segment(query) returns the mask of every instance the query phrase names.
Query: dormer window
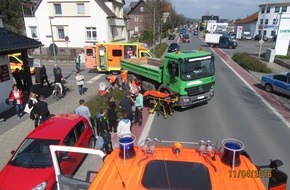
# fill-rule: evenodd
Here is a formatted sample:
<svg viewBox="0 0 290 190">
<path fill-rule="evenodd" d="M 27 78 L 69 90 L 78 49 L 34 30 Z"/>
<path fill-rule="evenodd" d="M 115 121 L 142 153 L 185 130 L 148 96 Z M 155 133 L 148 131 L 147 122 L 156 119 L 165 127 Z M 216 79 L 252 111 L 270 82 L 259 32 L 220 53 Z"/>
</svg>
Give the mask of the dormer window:
<svg viewBox="0 0 290 190">
<path fill-rule="evenodd" d="M 144 7 L 140 7 L 140 12 L 144 12 Z"/>
</svg>

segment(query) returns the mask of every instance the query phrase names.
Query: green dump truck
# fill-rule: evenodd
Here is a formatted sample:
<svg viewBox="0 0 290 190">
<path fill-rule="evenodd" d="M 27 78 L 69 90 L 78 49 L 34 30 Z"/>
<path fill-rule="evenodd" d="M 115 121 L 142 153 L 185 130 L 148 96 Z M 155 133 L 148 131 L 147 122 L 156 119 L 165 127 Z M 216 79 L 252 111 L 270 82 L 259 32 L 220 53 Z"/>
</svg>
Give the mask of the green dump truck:
<svg viewBox="0 0 290 190">
<path fill-rule="evenodd" d="M 146 57 L 142 58 L 125 59 L 121 60 L 121 68 L 127 70 L 129 74 L 128 78 L 139 78 L 142 82 L 142 90 L 157 90 L 161 92 L 174 93 L 178 94 L 179 98 L 177 105 L 181 107 L 185 107 L 193 105 L 197 103 L 208 101 L 214 96 L 215 74 L 214 57 L 212 53 L 199 50 L 195 50 L 191 51 L 166 53 L 164 60 Z"/>
</svg>

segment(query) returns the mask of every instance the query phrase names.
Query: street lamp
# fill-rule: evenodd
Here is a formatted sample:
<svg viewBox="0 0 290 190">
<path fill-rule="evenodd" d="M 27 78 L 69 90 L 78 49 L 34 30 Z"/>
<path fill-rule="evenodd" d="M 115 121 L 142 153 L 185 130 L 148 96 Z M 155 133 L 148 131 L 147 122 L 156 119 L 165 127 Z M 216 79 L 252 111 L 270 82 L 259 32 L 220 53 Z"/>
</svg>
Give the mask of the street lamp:
<svg viewBox="0 0 290 190">
<path fill-rule="evenodd" d="M 57 62 L 56 57 L 56 51 L 54 43 L 54 38 L 52 26 L 51 20 L 54 19 L 54 16 L 49 16 L 50 24 L 51 33 L 52 43 L 53 51 L 54 61 L 56 65 L 56 60 Z"/>
</svg>

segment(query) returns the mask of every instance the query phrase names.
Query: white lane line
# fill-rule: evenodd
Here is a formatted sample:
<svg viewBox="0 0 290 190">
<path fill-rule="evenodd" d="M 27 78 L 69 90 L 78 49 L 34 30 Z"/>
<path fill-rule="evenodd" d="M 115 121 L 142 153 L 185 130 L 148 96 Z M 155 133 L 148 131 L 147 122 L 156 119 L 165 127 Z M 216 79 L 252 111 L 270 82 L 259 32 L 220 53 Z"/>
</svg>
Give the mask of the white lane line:
<svg viewBox="0 0 290 190">
<path fill-rule="evenodd" d="M 218 55 L 223 62 L 236 74 L 249 89 L 254 92 L 255 95 L 260 98 L 262 102 L 264 102 L 275 115 L 282 120 L 283 123 L 289 128 L 290 128 L 290 124 L 287 119 L 284 118 L 270 103 L 254 89 L 251 85 L 247 83 L 247 81 L 242 78 L 226 61 L 214 51 L 216 55 Z M 221 53 L 222 52 L 227 56 L 228 56 L 225 52 L 220 49 Z"/>
<path fill-rule="evenodd" d="M 155 114 L 155 113 L 153 114 L 149 114 L 148 118 L 143 130 L 142 131 L 142 132 L 138 141 L 138 145 L 141 146 L 144 144 L 145 139 L 146 139 L 151 128 L 152 124 Z"/>
<path fill-rule="evenodd" d="M 91 84 L 99 79 L 105 75 L 106 74 L 98 74 L 97 76 L 93 78 L 86 82 L 85 83 Z"/>
</svg>

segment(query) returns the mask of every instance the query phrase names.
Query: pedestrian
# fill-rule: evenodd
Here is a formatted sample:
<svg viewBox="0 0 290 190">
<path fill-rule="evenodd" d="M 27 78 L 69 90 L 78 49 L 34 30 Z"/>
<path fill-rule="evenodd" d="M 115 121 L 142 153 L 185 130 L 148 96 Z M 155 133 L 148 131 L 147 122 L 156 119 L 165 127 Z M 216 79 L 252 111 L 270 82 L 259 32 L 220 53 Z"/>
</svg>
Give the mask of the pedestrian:
<svg viewBox="0 0 290 190">
<path fill-rule="evenodd" d="M 22 65 L 21 68 L 20 72 L 21 74 L 21 79 L 23 86 L 23 90 L 26 91 L 28 90 L 28 80 L 24 70 L 24 65 Z"/>
<path fill-rule="evenodd" d="M 86 118 L 89 123 L 90 126 L 93 132 L 95 133 L 95 132 L 92 125 L 91 120 L 91 114 L 89 108 L 85 105 L 85 101 L 84 99 L 80 99 L 79 102 L 79 106 L 76 108 L 75 113 L 79 115 L 81 115 Z"/>
<path fill-rule="evenodd" d="M 75 76 L 77 84 L 80 96 L 81 95 L 85 94 L 84 93 L 83 87 L 84 83 L 84 76 L 79 72 L 81 71 L 77 71 L 76 74 L 76 78 Z"/>
<path fill-rule="evenodd" d="M 45 99 L 43 95 L 40 95 L 39 97 L 39 101 L 36 103 L 34 107 L 35 117 L 38 118 L 38 124 L 41 124 L 49 118 L 50 114 L 48 107 L 48 105 L 46 101 L 45 103 Z"/>
<path fill-rule="evenodd" d="M 60 89 L 60 95 L 63 96 L 63 88 L 62 81 L 63 77 L 62 72 L 60 68 L 56 63 L 55 66 L 53 70 L 54 76 L 55 88 L 52 94 L 53 98 L 56 96 L 55 91 L 56 93 L 56 88 L 59 87 Z"/>
<path fill-rule="evenodd" d="M 122 110 L 122 112 L 126 112 L 127 116 L 127 117 L 130 121 L 130 131 L 132 131 L 132 127 L 133 113 L 133 109 L 132 107 L 134 106 L 134 102 L 131 96 L 131 93 L 129 92 L 127 92 L 125 97 L 121 100 L 119 105 Z"/>
<path fill-rule="evenodd" d="M 80 71 L 80 66 L 81 58 L 79 53 L 77 53 L 74 59 L 75 63 L 75 64 L 77 71 Z"/>
<path fill-rule="evenodd" d="M 20 68 L 16 68 L 12 75 L 13 75 L 13 76 L 18 87 L 18 89 L 23 90 L 24 90 L 24 87 L 22 81 L 22 75 L 19 69 Z"/>
<path fill-rule="evenodd" d="M 131 131 L 130 126 L 131 128 L 131 122 L 129 118 L 128 119 L 127 114 L 124 110 L 122 113 L 122 116 L 119 122 L 118 121 L 117 132 L 118 137 L 123 138 L 121 137 L 131 136 Z"/>
<path fill-rule="evenodd" d="M 12 90 L 9 95 L 9 102 L 13 103 L 14 107 L 15 107 L 16 113 L 18 117 L 19 120 L 23 114 L 23 110 L 24 96 L 23 91 L 20 89 L 18 87 L 15 83 L 12 87 Z"/>
<path fill-rule="evenodd" d="M 36 115 L 36 114 L 34 110 L 35 104 L 38 102 L 37 97 L 38 95 L 35 93 L 31 92 L 29 96 L 28 104 L 28 108 L 31 109 L 30 115 L 30 119 L 34 120 L 34 124 L 35 128 L 38 126 L 39 118 L 34 116 Z"/>
<path fill-rule="evenodd" d="M 143 121 L 143 117 L 142 113 L 143 107 L 143 95 L 139 92 L 141 91 L 137 91 L 136 93 L 135 110 L 135 121 L 134 119 L 135 124 L 134 122 L 135 125 L 138 124 L 138 126 L 141 126 Z"/>
<path fill-rule="evenodd" d="M 108 126 L 107 120 L 106 120 L 105 116 L 106 112 L 105 109 L 102 108 L 96 116 L 96 124 L 97 134 L 98 136 L 102 136 L 105 133 L 109 131 Z"/>
<path fill-rule="evenodd" d="M 46 68 L 43 64 L 40 70 L 40 77 L 41 85 L 40 86 L 42 89 L 44 81 L 46 81 L 47 85 L 48 83 L 48 88 L 52 87 L 51 86 L 48 80 L 47 71 L 46 73 Z"/>
<path fill-rule="evenodd" d="M 109 126 L 109 131 L 112 132 L 116 133 L 117 131 L 118 119 L 116 107 L 116 104 L 113 96 L 110 96 L 108 100 L 108 110 L 107 115 Z"/>
</svg>

